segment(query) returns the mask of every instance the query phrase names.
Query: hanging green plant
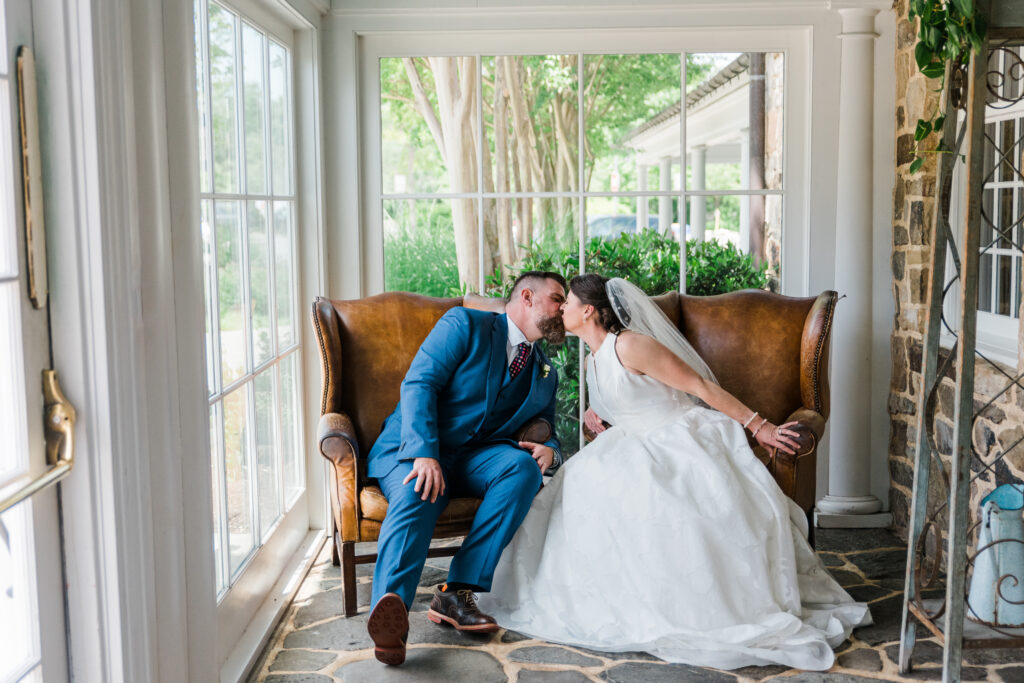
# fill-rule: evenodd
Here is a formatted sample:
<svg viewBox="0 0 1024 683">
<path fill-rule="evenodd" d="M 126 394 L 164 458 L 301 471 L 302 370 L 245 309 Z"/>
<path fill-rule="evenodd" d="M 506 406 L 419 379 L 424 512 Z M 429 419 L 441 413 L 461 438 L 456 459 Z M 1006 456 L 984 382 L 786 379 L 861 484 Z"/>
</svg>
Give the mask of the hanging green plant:
<svg viewBox="0 0 1024 683">
<path fill-rule="evenodd" d="M 967 63 L 972 52 L 981 52 L 987 28 L 984 18 L 977 10 L 974 0 L 910 0 L 909 19 L 919 18 L 918 42 L 915 48 L 915 60 L 920 71 L 929 79 L 940 78 L 938 93 L 945 87 L 946 64 L 951 63 L 955 70 Z M 914 161 L 910 164 L 909 173 L 915 173 L 922 167 L 927 153 L 949 153 L 940 138 L 937 149 L 922 149 L 922 142 L 933 132 L 940 131 L 945 121 L 945 112 L 941 111 L 938 98 L 935 106 L 927 119 L 918 119 L 915 130 Z"/>
</svg>

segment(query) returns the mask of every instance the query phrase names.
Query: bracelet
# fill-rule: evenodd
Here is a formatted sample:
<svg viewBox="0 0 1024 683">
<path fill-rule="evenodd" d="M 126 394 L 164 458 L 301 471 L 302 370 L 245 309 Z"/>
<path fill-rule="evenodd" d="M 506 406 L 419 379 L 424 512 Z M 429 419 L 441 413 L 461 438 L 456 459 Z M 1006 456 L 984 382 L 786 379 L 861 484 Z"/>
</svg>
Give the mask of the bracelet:
<svg viewBox="0 0 1024 683">
<path fill-rule="evenodd" d="M 752 438 L 755 438 L 758 433 L 764 426 L 768 421 L 765 417 L 760 424 L 758 426 L 752 433 Z"/>
<path fill-rule="evenodd" d="M 750 417 L 743 425 L 743 429 L 747 429 L 750 424 L 759 414 L 756 410 Z"/>
</svg>

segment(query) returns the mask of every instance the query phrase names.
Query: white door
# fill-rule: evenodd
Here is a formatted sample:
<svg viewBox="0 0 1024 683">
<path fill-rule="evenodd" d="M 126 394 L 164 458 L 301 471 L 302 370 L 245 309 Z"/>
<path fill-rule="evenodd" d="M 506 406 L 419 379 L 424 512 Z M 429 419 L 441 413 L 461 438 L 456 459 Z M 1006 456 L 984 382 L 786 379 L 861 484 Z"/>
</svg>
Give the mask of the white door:
<svg viewBox="0 0 1024 683">
<path fill-rule="evenodd" d="M 32 9 L 29 0 L 3 0 L 0 33 L 0 436 L 0 501 L 13 502 L 28 485 L 51 471 L 44 442 L 42 372 L 52 367 L 43 247 L 41 200 L 41 184 L 30 185 L 28 204 L 33 223 L 32 246 L 40 257 L 31 258 L 26 231 L 26 192 L 23 187 L 22 134 L 19 107 L 19 49 L 32 47 Z M 61 681 L 68 680 L 58 488 L 49 485 L 6 509 L 0 518 L 0 681 Z M 27 155 L 27 167 L 38 167 L 38 152 Z M 31 295 L 30 270 L 34 272 L 35 304 Z M 30 106 L 25 123 L 34 117 Z M 27 78 L 22 84 L 31 89 Z"/>
</svg>

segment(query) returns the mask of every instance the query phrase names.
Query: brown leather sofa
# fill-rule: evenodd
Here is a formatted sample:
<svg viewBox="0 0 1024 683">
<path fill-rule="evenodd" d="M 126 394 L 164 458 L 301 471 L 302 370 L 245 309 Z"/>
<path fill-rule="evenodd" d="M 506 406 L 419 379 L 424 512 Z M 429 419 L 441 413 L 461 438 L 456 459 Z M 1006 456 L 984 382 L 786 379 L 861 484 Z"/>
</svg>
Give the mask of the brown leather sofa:
<svg viewBox="0 0 1024 683">
<path fill-rule="evenodd" d="M 401 381 L 423 339 L 446 309 L 459 305 L 501 311 L 501 301 L 472 296 L 444 299 L 397 292 L 349 301 L 315 300 L 311 314 L 320 349 L 323 386 L 318 438 L 320 451 L 331 463 L 329 482 L 333 519 L 334 563 L 342 565 L 344 613 L 349 617 L 357 612 L 355 565 L 375 562 L 376 554 L 355 555 L 355 543 L 375 541 L 389 504 L 373 480 L 366 478 L 365 459 L 384 420 L 398 402 Z M 815 298 L 791 298 L 754 289 L 711 297 L 694 297 L 671 293 L 654 298 L 711 367 L 721 385 L 754 410 L 776 423 L 795 420 L 801 422 L 801 447 L 796 455 L 766 451 L 752 441 L 755 451 L 784 491 L 810 516 L 815 502 L 816 453 L 829 411 L 828 359 L 829 339 L 837 294 L 830 290 Z M 467 533 L 480 500 L 464 498 L 451 500 L 436 526 L 434 538 L 458 537 Z M 529 440 L 544 441 L 547 423 L 530 424 Z M 431 548 L 431 556 L 451 555 L 458 547 Z"/>
</svg>

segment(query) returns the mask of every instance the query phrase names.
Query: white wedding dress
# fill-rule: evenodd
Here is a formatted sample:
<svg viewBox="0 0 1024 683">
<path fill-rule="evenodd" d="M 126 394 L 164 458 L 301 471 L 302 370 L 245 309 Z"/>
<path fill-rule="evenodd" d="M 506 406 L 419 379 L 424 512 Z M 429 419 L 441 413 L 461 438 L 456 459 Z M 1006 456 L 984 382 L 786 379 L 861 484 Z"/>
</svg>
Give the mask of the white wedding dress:
<svg viewBox="0 0 1024 683">
<path fill-rule="evenodd" d="M 827 572 L 806 541 L 806 518 L 798 506 L 786 497 L 748 445 L 742 426 L 722 413 L 696 405 L 691 398 L 647 376 L 630 373 L 619 362 L 611 333 L 588 361 L 588 386 L 594 411 L 613 424 L 563 466 L 539 492 L 526 519 L 501 558 L 490 593 L 480 595 L 480 607 L 503 627 L 545 640 L 610 652 L 645 651 L 667 661 L 729 669 L 750 665 L 780 664 L 801 669 L 826 670 L 834 663 L 833 649 L 857 626 L 872 623 L 866 604 L 854 602 Z"/>
</svg>

